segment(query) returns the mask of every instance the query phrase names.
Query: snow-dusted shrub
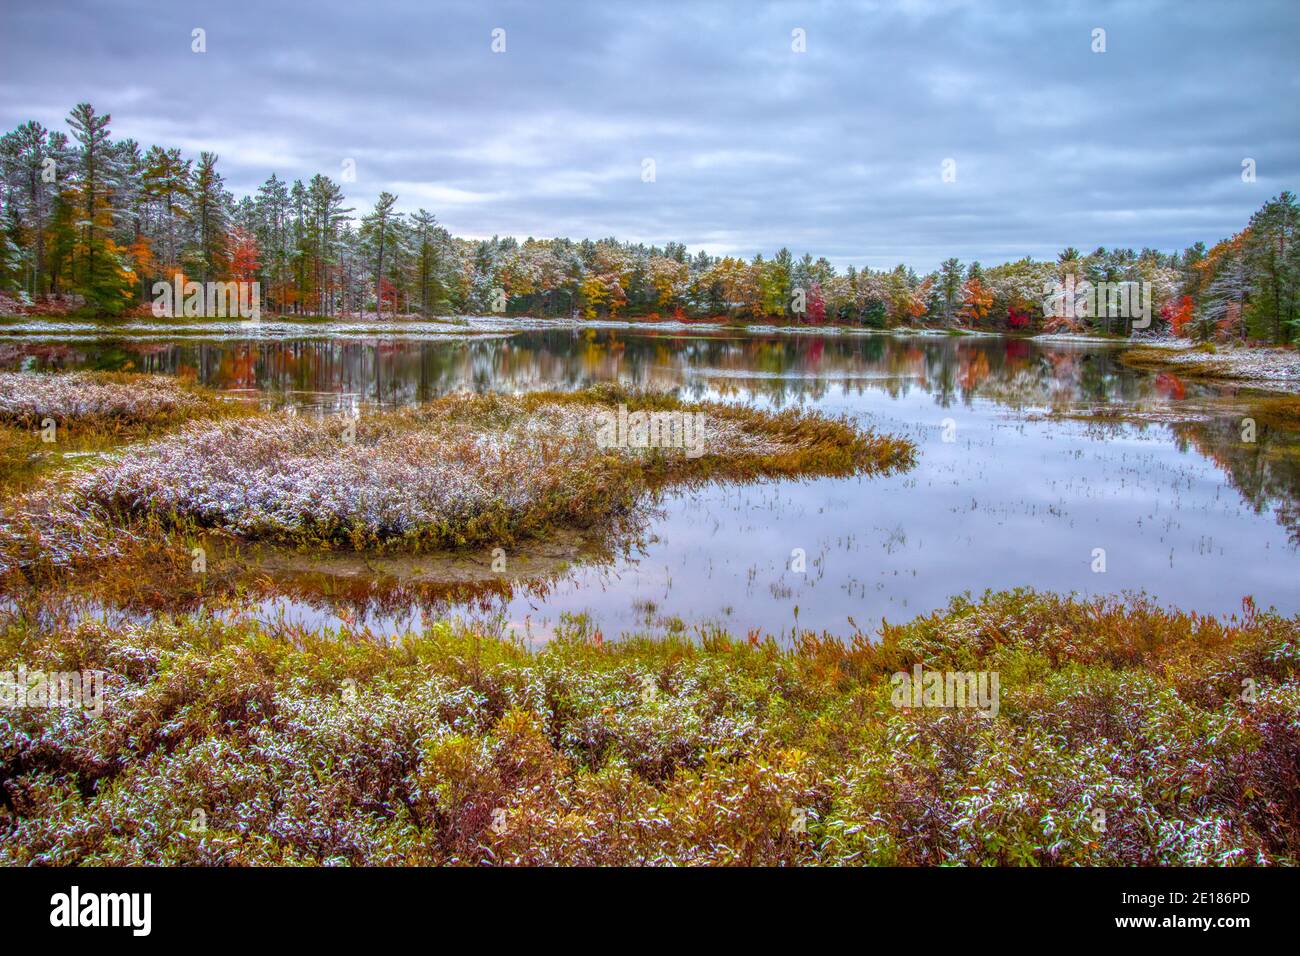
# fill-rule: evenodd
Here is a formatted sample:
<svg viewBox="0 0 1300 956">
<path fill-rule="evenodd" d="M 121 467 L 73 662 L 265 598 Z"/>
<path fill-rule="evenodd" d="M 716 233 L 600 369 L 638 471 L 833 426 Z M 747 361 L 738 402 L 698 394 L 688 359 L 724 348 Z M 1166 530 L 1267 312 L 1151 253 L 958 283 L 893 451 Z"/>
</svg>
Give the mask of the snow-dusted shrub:
<svg viewBox="0 0 1300 956">
<path fill-rule="evenodd" d="M 767 415 L 749 410 L 714 410 L 708 425 L 711 455 L 692 461 L 675 449 L 605 448 L 599 438 L 609 405 L 596 399 L 454 395 L 416 409 L 347 418 L 306 418 L 288 414 L 193 424 L 150 443 L 128 449 L 112 461 L 84 475 L 74 487 L 85 500 L 123 516 L 174 517 L 248 538 L 360 547 L 383 545 L 442 547 L 503 540 L 559 524 L 588 525 L 629 507 L 655 481 L 724 475 L 735 468 L 745 477 L 821 470 L 820 457 L 851 453 L 866 468 L 876 447 L 844 423 L 819 419 L 835 435 L 811 434 L 809 416 Z"/>
<path fill-rule="evenodd" d="M 558 409 L 503 428 L 472 429 L 419 421 L 415 416 L 386 415 L 354 423 L 342 418 L 308 419 L 285 415 L 195 425 L 124 454 L 78 481 L 78 490 L 88 499 L 119 513 L 174 515 L 245 537 L 364 546 L 402 540 L 413 545 L 454 545 L 505 533 L 532 520 L 595 517 L 628 502 L 639 486 L 637 473 L 613 467 L 618 455 L 598 451 L 585 433 L 580 409 Z"/>
<path fill-rule="evenodd" d="M 482 630 L 439 622 L 397 641 L 206 614 L 110 623 L 85 616 L 75 625 L 0 618 L 0 669 L 103 670 L 103 711 L 0 707 L 0 864 L 601 864 L 1174 865 L 1294 864 L 1300 854 L 1300 660 L 1296 653 L 1300 620 L 1262 612 L 1224 621 L 1163 610 L 1149 603 L 1065 598 L 1020 591 L 954 600 L 947 609 L 851 642 L 805 633 L 795 642 L 651 635 L 610 642 L 576 618 L 535 651 Z M 999 714 L 892 704 L 891 673 L 923 658 L 928 668 L 992 668 L 1003 674 Z M 1258 693 L 1241 700 L 1246 679 Z"/>
<path fill-rule="evenodd" d="M 210 404 L 210 400 L 182 381 L 170 376 L 130 375 L 77 372 L 56 374 L 0 372 L 0 421 L 24 427 L 39 427 L 48 418 L 61 425 L 88 424 L 105 426 L 136 424 L 168 419 L 176 419 L 199 412 Z"/>
</svg>

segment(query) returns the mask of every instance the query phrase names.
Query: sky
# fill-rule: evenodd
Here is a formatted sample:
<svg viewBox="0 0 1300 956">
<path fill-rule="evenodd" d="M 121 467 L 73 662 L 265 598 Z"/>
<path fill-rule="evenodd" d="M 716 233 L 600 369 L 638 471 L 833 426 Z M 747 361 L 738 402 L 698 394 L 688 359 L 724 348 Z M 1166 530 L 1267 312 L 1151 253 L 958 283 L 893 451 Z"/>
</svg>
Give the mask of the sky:
<svg viewBox="0 0 1300 956">
<path fill-rule="evenodd" d="M 18 3 L 6 0 L 0 12 L 0 129 L 32 119 L 66 132 L 65 115 L 80 100 L 112 115 L 113 137 L 218 154 L 229 189 L 241 197 L 274 173 L 291 181 L 321 172 L 341 182 L 351 205 L 365 212 L 383 189 L 398 195 L 398 210 L 429 209 L 454 235 L 625 239 L 749 257 L 785 246 L 847 266 L 934 268 L 949 255 L 990 265 L 1028 255 L 1047 259 L 1064 247 L 1131 246 L 1172 251 L 1236 233 L 1263 202 L 1285 189 L 1300 191 L 1300 4 L 1293 0 L 1051 3 L 896 0 L 857 3 L 425 2 L 270 3 L 107 0 Z M 1246 159 L 1254 160 L 1255 182 L 1242 181 Z M 204 31 L 205 52 L 194 52 L 196 28 Z"/>
</svg>

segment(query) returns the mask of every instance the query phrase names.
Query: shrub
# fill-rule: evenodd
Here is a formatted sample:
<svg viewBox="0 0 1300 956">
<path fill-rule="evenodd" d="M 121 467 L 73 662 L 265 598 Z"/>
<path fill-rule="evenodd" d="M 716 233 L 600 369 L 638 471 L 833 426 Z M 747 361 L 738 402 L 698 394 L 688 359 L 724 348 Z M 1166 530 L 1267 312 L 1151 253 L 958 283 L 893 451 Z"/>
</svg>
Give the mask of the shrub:
<svg viewBox="0 0 1300 956">
<path fill-rule="evenodd" d="M 1141 601 L 1075 600 L 1021 591 L 954 601 L 949 609 L 850 643 L 804 635 L 784 649 L 774 640 L 734 641 L 721 632 L 607 641 L 577 620 L 537 651 L 477 630 L 441 623 L 396 642 L 203 616 L 44 630 L 16 617 L 0 633 L 0 667 L 103 668 L 109 676 L 102 717 L 64 710 L 0 709 L 0 861 L 7 864 L 282 863 L 1215 865 L 1296 862 L 1300 848 L 1300 619 L 1252 611 L 1244 619 L 1220 621 L 1162 611 Z M 1002 674 L 999 714 L 891 706 L 890 674 L 914 663 L 930 668 L 992 669 Z M 1257 693 L 1242 700 L 1244 678 Z"/>
</svg>

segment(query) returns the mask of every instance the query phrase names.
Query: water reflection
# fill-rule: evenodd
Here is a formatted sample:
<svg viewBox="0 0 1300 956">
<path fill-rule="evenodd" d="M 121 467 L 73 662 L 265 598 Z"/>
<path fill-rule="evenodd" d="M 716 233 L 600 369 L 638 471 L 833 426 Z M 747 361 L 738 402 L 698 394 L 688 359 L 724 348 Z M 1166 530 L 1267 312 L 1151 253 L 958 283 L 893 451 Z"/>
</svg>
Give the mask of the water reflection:
<svg viewBox="0 0 1300 956">
<path fill-rule="evenodd" d="M 572 389 L 611 379 L 649 387 L 686 387 L 692 395 L 717 394 L 765 400 L 778 407 L 797 400 L 820 400 L 832 387 L 877 388 L 894 397 L 919 388 L 945 406 L 985 396 L 1012 407 L 1049 406 L 1065 401 L 1129 401 L 1161 394 L 1154 377 L 1119 365 L 1116 348 L 1065 344 L 1046 346 L 1025 339 L 929 337 L 712 334 L 698 336 L 634 333 L 612 330 L 525 331 L 508 338 L 425 341 L 397 338 L 361 340 L 311 339 L 236 341 L 9 344 L 0 347 L 0 365 L 40 369 L 87 368 L 195 375 L 204 384 L 223 389 L 255 389 L 276 393 L 356 393 L 366 401 L 390 405 L 417 403 L 455 389 L 515 391 L 542 388 Z"/>
<path fill-rule="evenodd" d="M 497 589 L 492 604 L 514 623 L 544 635 L 562 612 L 590 612 L 607 635 L 653 620 L 720 621 L 736 632 L 793 625 L 847 632 L 849 616 L 866 629 L 883 617 L 898 621 L 943 605 L 953 593 L 1024 585 L 1091 594 L 1143 589 L 1162 601 L 1208 613 L 1230 613 L 1246 594 L 1288 612 L 1300 611 L 1300 443 L 1286 418 L 1261 418 L 1255 442 L 1242 441 L 1240 421 L 1253 407 L 1247 394 L 1126 368 L 1116 347 L 1013 339 L 839 335 L 757 336 L 722 331 L 693 336 L 613 330 L 525 331 L 507 338 L 430 342 L 399 338 L 150 343 L 20 343 L 0 347 L 0 364 L 41 369 L 81 367 L 189 374 L 214 387 L 280 393 L 305 405 L 360 400 L 394 406 L 423 401 L 451 390 L 573 389 L 611 379 L 645 387 L 676 388 L 692 398 L 750 401 L 769 407 L 806 404 L 912 438 L 919 446 L 918 468 L 908 474 L 864 481 L 829 479 L 738 487 L 711 486 L 671 496 L 636 547 L 605 562 L 577 563 L 541 590 Z M 310 621 L 329 620 L 330 611 L 301 597 L 274 598 L 269 605 Z M 388 606 L 366 609 L 374 626 L 403 624 L 410 614 Z M 807 553 L 807 572 L 797 575 L 788 567 L 795 547 Z M 1098 414 L 1117 410 L 1165 423 L 1139 424 Z M 1106 551 L 1106 573 L 1091 570 L 1098 547 Z M 460 605 L 484 611 L 483 594 Z"/>
</svg>

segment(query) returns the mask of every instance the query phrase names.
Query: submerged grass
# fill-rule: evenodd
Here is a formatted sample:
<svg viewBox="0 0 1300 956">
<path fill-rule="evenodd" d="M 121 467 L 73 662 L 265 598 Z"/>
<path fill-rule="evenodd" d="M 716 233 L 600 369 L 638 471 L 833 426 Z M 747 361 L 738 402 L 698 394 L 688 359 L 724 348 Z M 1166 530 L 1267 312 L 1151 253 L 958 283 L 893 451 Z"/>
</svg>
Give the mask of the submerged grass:
<svg viewBox="0 0 1300 956">
<path fill-rule="evenodd" d="M 1285 451 L 1294 448 L 1294 435 L 1300 434 L 1300 394 L 1282 394 L 1242 388 L 1230 397 L 1217 397 L 1211 400 L 1185 400 L 1147 404 L 1119 403 L 1097 404 L 1082 408 L 1070 406 L 1052 413 L 1052 418 L 1078 421 L 1102 426 L 1168 424 L 1175 426 L 1218 420 L 1231 424 L 1239 434 L 1244 423 L 1252 422 L 1261 436 L 1268 429 L 1293 438 L 1285 443 Z"/>
<path fill-rule="evenodd" d="M 1255 611 L 1224 621 L 1159 610 L 1143 601 L 1077 600 L 1021 591 L 953 601 L 948 610 L 845 642 L 823 635 L 737 639 L 709 628 L 687 638 L 642 636 L 611 643 L 577 619 L 541 651 L 447 622 L 389 644 L 358 631 L 326 632 L 194 616 L 116 627 L 100 622 L 32 624 L 16 617 L 0 630 L 0 665 L 52 671 L 100 669 L 107 673 L 102 716 L 70 710 L 0 708 L 0 861 L 7 864 L 1002 864 L 1007 865 L 1296 863 L 1300 843 L 1300 621 Z M 919 663 L 928 669 L 999 672 L 1001 708 L 990 718 L 966 710 L 893 707 L 890 676 Z"/>
</svg>

